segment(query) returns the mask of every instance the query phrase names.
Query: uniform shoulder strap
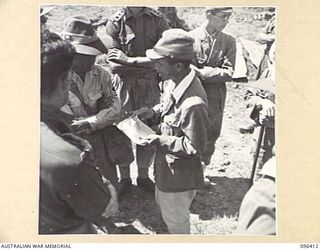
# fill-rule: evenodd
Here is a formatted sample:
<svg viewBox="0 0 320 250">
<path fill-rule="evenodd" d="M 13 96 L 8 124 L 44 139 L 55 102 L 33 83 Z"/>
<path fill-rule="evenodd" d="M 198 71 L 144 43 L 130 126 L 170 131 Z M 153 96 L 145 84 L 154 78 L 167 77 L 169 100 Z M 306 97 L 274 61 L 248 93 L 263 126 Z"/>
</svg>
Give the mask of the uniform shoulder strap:
<svg viewBox="0 0 320 250">
<path fill-rule="evenodd" d="M 124 17 L 125 13 L 125 10 L 123 9 L 119 9 L 121 10 L 116 11 L 114 15 L 110 18 L 111 21 L 115 21 L 116 22 L 120 20 Z"/>
<path fill-rule="evenodd" d="M 161 12 L 155 9 L 149 7 L 145 7 L 149 10 L 150 13 L 158 17 L 162 17 L 163 16 Z"/>
</svg>

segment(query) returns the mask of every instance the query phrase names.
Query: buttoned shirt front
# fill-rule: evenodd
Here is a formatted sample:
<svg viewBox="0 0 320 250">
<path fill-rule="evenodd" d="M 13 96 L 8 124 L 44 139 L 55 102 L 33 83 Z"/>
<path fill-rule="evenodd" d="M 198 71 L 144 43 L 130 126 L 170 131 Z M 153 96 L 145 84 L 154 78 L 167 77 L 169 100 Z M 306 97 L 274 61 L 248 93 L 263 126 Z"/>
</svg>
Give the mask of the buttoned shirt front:
<svg viewBox="0 0 320 250">
<path fill-rule="evenodd" d="M 208 113 L 207 110 L 207 96 L 199 80 L 195 75 L 195 72 L 191 70 L 189 74 L 176 86 L 172 80 L 164 83 L 163 95 L 160 104 L 154 107 L 156 115 L 156 123 L 160 123 L 160 144 L 157 149 L 155 160 L 155 174 L 157 187 L 164 192 L 173 192 L 190 190 L 200 188 L 203 183 L 203 175 L 200 160 L 201 154 L 205 149 L 205 142 L 207 138 Z"/>
<path fill-rule="evenodd" d="M 236 53 L 236 44 L 235 39 L 231 36 L 219 31 L 216 32 L 212 35 L 208 34 L 206 29 L 207 21 L 199 27 L 189 32 L 189 33 L 195 40 L 194 47 L 196 55 L 196 63 L 197 65 L 203 73 L 200 79 L 205 83 L 211 83 L 231 81 L 232 77 L 235 63 Z"/>
</svg>

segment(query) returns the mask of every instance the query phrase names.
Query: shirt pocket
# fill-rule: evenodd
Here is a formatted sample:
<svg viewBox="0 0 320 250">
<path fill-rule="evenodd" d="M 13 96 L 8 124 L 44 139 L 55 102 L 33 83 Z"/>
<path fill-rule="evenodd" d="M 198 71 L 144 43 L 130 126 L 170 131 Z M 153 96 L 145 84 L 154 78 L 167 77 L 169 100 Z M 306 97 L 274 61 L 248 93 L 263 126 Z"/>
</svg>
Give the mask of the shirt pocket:
<svg viewBox="0 0 320 250">
<path fill-rule="evenodd" d="M 165 116 L 164 119 L 164 123 L 163 130 L 162 132 L 168 135 L 175 136 L 179 136 L 182 134 L 181 127 L 180 129 L 181 123 L 180 116 Z"/>
</svg>

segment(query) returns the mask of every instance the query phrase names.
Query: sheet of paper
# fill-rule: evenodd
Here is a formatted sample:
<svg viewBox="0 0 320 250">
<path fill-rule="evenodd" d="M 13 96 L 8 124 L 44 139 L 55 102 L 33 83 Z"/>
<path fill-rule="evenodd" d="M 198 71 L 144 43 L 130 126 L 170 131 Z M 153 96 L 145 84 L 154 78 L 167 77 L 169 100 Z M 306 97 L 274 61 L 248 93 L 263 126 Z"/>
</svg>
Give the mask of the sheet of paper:
<svg viewBox="0 0 320 250">
<path fill-rule="evenodd" d="M 138 118 L 137 116 L 133 117 L 129 116 L 131 117 L 126 118 L 116 125 L 122 132 L 126 134 L 133 143 L 140 145 L 142 145 L 141 142 L 140 138 L 142 138 L 152 134 L 153 134 L 157 133 L 149 127 Z"/>
</svg>

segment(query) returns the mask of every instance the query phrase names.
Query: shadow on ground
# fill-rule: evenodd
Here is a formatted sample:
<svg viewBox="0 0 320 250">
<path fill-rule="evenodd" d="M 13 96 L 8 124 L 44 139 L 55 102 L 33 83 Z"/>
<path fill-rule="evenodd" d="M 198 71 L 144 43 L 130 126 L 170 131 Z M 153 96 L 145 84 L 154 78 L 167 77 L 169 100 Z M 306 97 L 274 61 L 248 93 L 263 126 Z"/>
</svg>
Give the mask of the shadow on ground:
<svg viewBox="0 0 320 250">
<path fill-rule="evenodd" d="M 115 225 L 109 229 L 111 234 L 168 234 L 167 228 L 161 217 L 160 210 L 154 199 L 154 194 L 146 192 L 134 185 L 131 190 L 123 196 L 119 203 L 120 213 L 113 221 Z M 249 180 L 243 178 L 209 177 L 212 184 L 209 188 L 199 190 L 193 202 L 190 210 L 192 214 L 198 214 L 201 221 L 210 220 L 219 216 L 221 217 L 226 216 L 237 216 L 241 202 L 248 188 Z"/>
<path fill-rule="evenodd" d="M 115 225 L 118 225 L 116 229 L 110 233 L 119 234 L 164 234 L 168 233 L 167 228 L 162 219 L 161 216 L 160 210 L 154 199 L 154 194 L 143 190 L 136 186 L 133 186 L 131 190 L 122 197 L 119 202 L 119 206 L 120 214 L 114 219 Z"/>
<path fill-rule="evenodd" d="M 198 191 L 197 195 L 194 200 L 190 209 L 191 213 L 199 215 L 199 219 L 204 220 L 209 220 L 218 216 L 222 217 L 225 216 L 237 216 L 243 198 L 248 189 L 249 185 L 249 179 L 241 178 L 214 177 L 213 177 L 208 177 L 210 180 L 212 185 L 208 188 Z"/>
</svg>

